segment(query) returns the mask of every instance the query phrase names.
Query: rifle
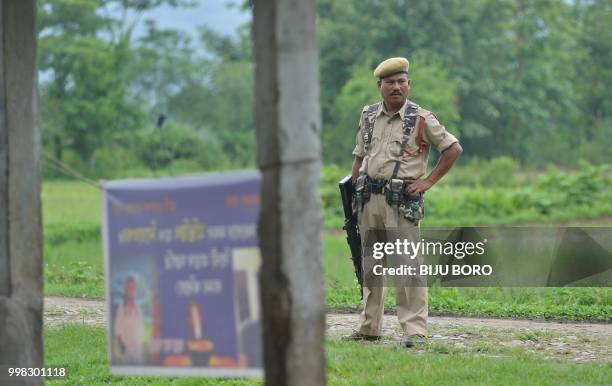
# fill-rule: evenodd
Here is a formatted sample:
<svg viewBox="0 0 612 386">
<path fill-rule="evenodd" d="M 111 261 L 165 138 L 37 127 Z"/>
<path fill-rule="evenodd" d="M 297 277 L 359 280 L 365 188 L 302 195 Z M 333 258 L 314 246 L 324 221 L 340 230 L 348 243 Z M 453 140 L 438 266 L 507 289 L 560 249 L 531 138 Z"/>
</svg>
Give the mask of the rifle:
<svg viewBox="0 0 612 386">
<path fill-rule="evenodd" d="M 357 279 L 360 286 L 361 299 L 363 299 L 363 276 L 362 259 L 361 238 L 356 213 L 354 213 L 352 204 L 354 193 L 351 175 L 348 175 L 339 182 L 339 185 L 342 201 L 345 219 L 343 228 L 347 234 L 347 241 L 349 245 L 351 253 L 351 258 Z"/>
</svg>

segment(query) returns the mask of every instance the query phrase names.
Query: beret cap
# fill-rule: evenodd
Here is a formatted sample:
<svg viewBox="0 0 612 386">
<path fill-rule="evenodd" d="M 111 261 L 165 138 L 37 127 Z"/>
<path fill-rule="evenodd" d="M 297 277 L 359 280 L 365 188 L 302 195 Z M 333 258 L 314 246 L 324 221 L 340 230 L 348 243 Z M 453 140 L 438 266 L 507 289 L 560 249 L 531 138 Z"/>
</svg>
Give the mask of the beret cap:
<svg viewBox="0 0 612 386">
<path fill-rule="evenodd" d="M 378 65 L 374 71 L 374 76 L 379 78 L 383 78 L 400 72 L 408 72 L 409 66 L 409 62 L 406 58 L 402 57 L 394 57 L 385 60 Z"/>
</svg>

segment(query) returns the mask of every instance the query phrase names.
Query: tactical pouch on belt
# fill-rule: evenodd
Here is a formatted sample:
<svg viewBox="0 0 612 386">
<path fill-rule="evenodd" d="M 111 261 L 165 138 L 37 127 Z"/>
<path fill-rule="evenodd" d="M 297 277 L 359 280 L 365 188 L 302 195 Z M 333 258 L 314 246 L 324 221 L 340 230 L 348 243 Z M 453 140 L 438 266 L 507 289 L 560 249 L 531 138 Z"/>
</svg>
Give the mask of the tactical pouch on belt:
<svg viewBox="0 0 612 386">
<path fill-rule="evenodd" d="M 385 188 L 385 197 L 388 204 L 393 207 L 397 207 L 400 214 L 403 217 L 407 220 L 417 225 L 424 216 L 424 197 L 423 193 L 409 194 L 404 194 L 406 186 L 410 184 L 411 181 L 405 181 L 398 179 L 391 179 L 387 184 Z"/>
<path fill-rule="evenodd" d="M 424 215 L 424 197 L 423 193 L 417 193 L 413 194 L 401 194 L 401 200 L 399 204 L 399 211 L 402 216 L 409 221 L 417 225 L 423 219 Z"/>
<path fill-rule="evenodd" d="M 385 197 L 388 204 L 392 206 L 400 204 L 401 197 L 403 194 L 404 181 L 400 179 L 390 179 L 385 188 Z"/>
</svg>

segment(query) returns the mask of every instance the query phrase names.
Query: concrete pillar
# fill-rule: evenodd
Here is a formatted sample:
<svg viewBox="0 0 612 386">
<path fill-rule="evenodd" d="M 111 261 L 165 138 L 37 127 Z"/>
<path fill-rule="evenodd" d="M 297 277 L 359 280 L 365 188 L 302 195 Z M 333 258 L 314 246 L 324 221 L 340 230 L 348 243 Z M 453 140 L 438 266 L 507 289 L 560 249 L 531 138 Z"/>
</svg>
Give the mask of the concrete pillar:
<svg viewBox="0 0 612 386">
<path fill-rule="evenodd" d="M 40 203 L 40 164 L 39 160 L 40 138 L 36 120 L 37 116 L 36 13 L 36 2 L 32 0 L 2 0 L 0 4 L 0 366 L 39 367 L 43 366 L 42 321 L 43 296 L 42 291 L 42 241 Z M 32 378 L 12 378 L 9 384 L 41 384 L 40 380 Z"/>
<path fill-rule="evenodd" d="M 262 211 L 259 226 L 259 234 L 263 260 L 261 276 L 264 334 L 265 377 L 267 385 L 323 385 L 326 381 L 325 330 L 325 299 L 322 236 L 322 219 L 319 200 L 319 186 L 321 161 L 320 134 L 321 129 L 319 100 L 318 55 L 316 29 L 316 0 L 262 0 L 254 2 L 254 30 L 256 69 L 256 120 L 259 167 L 263 174 Z"/>
</svg>

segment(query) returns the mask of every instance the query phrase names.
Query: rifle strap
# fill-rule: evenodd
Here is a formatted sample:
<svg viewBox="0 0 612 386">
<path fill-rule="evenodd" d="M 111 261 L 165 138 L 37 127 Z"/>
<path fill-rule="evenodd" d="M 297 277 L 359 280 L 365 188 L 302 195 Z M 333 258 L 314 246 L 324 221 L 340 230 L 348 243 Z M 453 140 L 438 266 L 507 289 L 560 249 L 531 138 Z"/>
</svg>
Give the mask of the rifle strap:
<svg viewBox="0 0 612 386">
<path fill-rule="evenodd" d="M 418 105 L 410 101 L 406 105 L 404 116 L 402 124 L 403 136 L 400 149 L 400 155 L 395 164 L 391 179 L 395 179 L 398 173 L 402 157 L 403 157 L 405 152 L 409 137 L 411 134 L 416 124 Z"/>
<path fill-rule="evenodd" d="M 368 153 L 370 144 L 372 139 L 373 131 L 375 123 L 379 110 L 382 106 L 382 102 L 381 102 L 367 106 L 363 114 L 365 114 L 364 119 L 365 127 L 363 133 L 364 149 L 366 156 Z M 364 172 L 367 174 L 367 168 L 368 164 L 366 163 Z"/>
</svg>

